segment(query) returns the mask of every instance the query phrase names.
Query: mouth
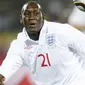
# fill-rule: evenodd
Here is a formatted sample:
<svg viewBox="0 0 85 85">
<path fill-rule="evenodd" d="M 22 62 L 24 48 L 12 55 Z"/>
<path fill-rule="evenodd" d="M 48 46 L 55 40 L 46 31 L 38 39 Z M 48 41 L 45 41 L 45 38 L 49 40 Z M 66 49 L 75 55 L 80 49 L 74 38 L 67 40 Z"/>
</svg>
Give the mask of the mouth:
<svg viewBox="0 0 85 85">
<path fill-rule="evenodd" d="M 36 23 L 31 23 L 30 22 L 29 27 L 35 27 L 36 25 Z"/>
</svg>

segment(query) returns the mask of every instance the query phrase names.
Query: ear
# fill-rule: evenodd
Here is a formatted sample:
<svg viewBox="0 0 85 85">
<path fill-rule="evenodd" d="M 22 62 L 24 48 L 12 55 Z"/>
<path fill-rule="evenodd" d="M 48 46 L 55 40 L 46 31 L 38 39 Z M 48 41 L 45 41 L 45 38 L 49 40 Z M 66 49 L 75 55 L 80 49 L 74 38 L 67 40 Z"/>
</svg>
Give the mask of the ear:
<svg viewBox="0 0 85 85">
<path fill-rule="evenodd" d="M 23 24 L 22 17 L 22 15 L 20 15 L 20 23 Z"/>
</svg>

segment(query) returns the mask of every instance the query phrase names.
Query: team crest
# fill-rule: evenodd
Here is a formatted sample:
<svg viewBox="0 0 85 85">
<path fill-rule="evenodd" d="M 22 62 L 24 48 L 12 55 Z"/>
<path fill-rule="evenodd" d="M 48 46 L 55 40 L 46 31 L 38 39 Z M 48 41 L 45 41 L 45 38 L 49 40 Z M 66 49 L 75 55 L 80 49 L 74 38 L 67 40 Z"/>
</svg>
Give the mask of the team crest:
<svg viewBox="0 0 85 85">
<path fill-rule="evenodd" d="M 56 44 L 56 39 L 55 34 L 47 34 L 46 37 L 46 42 L 48 46 L 54 47 Z"/>
</svg>

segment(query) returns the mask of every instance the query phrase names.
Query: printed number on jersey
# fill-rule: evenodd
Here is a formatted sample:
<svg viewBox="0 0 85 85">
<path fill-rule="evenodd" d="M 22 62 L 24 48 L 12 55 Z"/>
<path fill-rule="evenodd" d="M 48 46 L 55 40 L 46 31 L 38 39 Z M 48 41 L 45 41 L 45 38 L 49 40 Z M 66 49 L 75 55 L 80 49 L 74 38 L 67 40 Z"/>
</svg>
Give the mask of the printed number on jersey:
<svg viewBox="0 0 85 85">
<path fill-rule="evenodd" d="M 47 52 L 46 55 L 42 54 L 39 54 L 38 57 L 42 57 L 43 60 L 42 61 L 41 67 L 51 66 L 48 54 Z M 47 62 L 46 63 L 46 61 L 47 61 Z"/>
</svg>

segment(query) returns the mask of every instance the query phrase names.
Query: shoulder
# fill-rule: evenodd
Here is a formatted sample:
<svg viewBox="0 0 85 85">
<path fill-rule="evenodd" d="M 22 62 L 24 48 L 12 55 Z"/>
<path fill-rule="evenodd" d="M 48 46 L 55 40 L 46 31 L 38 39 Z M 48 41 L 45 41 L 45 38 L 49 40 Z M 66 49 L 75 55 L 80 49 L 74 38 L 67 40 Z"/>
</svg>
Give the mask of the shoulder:
<svg viewBox="0 0 85 85">
<path fill-rule="evenodd" d="M 49 31 L 50 30 L 53 32 L 58 32 L 56 33 L 60 32 L 58 33 L 64 32 L 68 32 L 66 31 L 71 29 L 71 28 L 75 29 L 69 25 L 70 24 L 64 23 L 52 22 L 47 21 L 47 26 Z"/>
<path fill-rule="evenodd" d="M 51 21 L 47 21 L 49 27 L 51 26 L 54 27 L 56 26 L 59 27 L 57 26 L 62 27 L 63 24 L 61 23 Z"/>
<path fill-rule="evenodd" d="M 13 40 L 10 44 L 9 50 L 14 51 L 12 52 L 17 51 L 21 49 L 21 45 L 19 43 L 17 39 Z"/>
<path fill-rule="evenodd" d="M 49 33 L 52 32 L 50 33 L 54 33 L 58 36 L 60 36 L 68 38 L 76 36 L 80 36 L 84 35 L 81 31 L 75 28 L 67 23 L 62 23 L 52 22 L 48 22 L 49 24 L 48 25 L 48 29 Z"/>
<path fill-rule="evenodd" d="M 10 44 L 8 52 L 10 55 L 10 53 L 13 54 L 11 53 L 16 54 L 14 53 L 18 54 L 22 52 L 24 45 L 24 41 L 20 41 L 23 40 L 21 38 L 17 38 L 13 40 Z M 20 32 L 18 35 L 21 34 Z"/>
<path fill-rule="evenodd" d="M 61 30 L 62 28 L 62 30 L 67 28 L 71 26 L 70 25 L 66 23 L 62 23 L 49 21 L 46 21 L 48 27 L 52 29 L 56 29 L 54 28 L 59 29 Z"/>
<path fill-rule="evenodd" d="M 18 39 L 14 39 L 10 44 L 10 46 L 15 47 L 19 46 L 18 47 L 20 46 L 19 41 Z"/>
</svg>

